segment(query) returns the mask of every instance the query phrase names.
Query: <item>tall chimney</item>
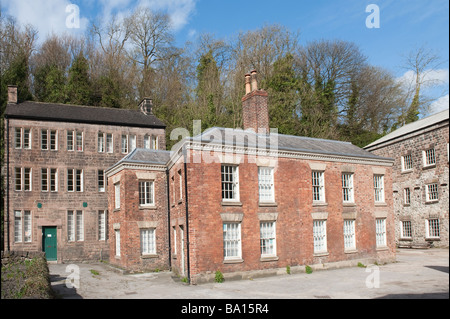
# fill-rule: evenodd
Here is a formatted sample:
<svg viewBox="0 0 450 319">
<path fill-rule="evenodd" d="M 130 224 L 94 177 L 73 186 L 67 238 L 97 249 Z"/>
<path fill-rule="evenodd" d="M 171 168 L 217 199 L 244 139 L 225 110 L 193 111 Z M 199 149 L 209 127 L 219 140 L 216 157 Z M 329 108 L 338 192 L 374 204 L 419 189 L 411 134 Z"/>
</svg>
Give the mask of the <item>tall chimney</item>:
<svg viewBox="0 0 450 319">
<path fill-rule="evenodd" d="M 153 106 L 153 103 L 151 98 L 145 98 L 140 102 L 139 107 L 140 111 L 146 115 L 153 114 L 152 110 Z"/>
<path fill-rule="evenodd" d="M 247 73 L 246 78 L 246 95 L 242 98 L 243 116 L 243 122 L 244 130 L 252 129 L 254 131 L 261 134 L 269 134 L 270 131 L 269 126 L 268 101 L 268 93 L 265 91 L 257 88 L 257 70 L 252 70 L 250 77 Z M 252 84 L 250 86 L 249 80 Z M 251 86 L 251 89 L 248 88 Z"/>
<path fill-rule="evenodd" d="M 15 85 L 8 85 L 8 104 L 17 104 L 18 102 L 18 96 L 17 91 L 18 87 Z"/>
</svg>

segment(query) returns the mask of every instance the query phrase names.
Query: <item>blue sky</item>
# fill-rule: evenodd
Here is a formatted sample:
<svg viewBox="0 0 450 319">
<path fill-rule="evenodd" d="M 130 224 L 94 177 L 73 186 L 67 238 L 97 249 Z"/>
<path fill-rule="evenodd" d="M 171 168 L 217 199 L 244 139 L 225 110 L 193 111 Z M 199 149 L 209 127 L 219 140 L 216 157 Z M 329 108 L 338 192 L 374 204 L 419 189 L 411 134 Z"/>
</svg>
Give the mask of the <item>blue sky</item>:
<svg viewBox="0 0 450 319">
<path fill-rule="evenodd" d="M 100 0 L 0 0 L 2 4 L 2 12 L 12 15 L 21 23 L 32 23 L 39 31 L 39 41 L 43 41 L 50 32 L 80 34 L 86 30 L 90 21 L 107 20 L 112 14 L 125 15 L 139 5 L 147 6 L 153 9 L 165 11 L 171 16 L 177 45 L 183 46 L 186 41 L 195 39 L 199 34 L 206 32 L 214 34 L 218 37 L 227 38 L 237 35 L 240 31 L 255 30 L 266 24 L 281 24 L 293 31 L 300 31 L 300 44 L 319 39 L 338 39 L 355 42 L 367 57 L 370 63 L 388 69 L 398 78 L 405 77 L 405 70 L 401 68 L 403 56 L 409 53 L 412 49 L 424 46 L 431 49 L 445 61 L 432 74 L 444 83 L 431 93 L 438 98 L 441 97 L 436 109 L 448 108 L 449 64 L 449 0 L 315 0 L 280 0 L 276 1 L 264 0 L 255 1 L 229 0 Z M 66 27 L 66 19 L 70 12 L 66 14 L 66 7 L 71 4 L 75 4 L 79 7 L 80 29 L 70 29 Z M 371 14 L 366 12 L 366 7 L 371 4 L 376 4 L 380 10 L 380 28 L 366 28 L 366 19 Z"/>
</svg>

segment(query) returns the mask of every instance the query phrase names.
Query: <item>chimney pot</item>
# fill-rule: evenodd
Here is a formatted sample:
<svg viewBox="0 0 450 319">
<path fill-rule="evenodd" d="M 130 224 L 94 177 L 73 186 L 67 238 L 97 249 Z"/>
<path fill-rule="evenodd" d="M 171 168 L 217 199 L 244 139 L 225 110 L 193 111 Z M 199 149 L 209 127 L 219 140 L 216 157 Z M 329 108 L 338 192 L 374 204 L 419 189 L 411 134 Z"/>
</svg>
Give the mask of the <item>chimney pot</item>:
<svg viewBox="0 0 450 319">
<path fill-rule="evenodd" d="M 18 103 L 17 86 L 15 85 L 8 85 L 8 104 L 16 104 Z"/>
<path fill-rule="evenodd" d="M 257 72 L 256 70 L 252 70 L 251 73 L 251 91 L 255 91 L 258 90 L 257 77 Z"/>
<path fill-rule="evenodd" d="M 140 111 L 147 115 L 152 114 L 153 114 L 152 110 L 153 106 L 153 102 L 151 98 L 144 98 L 139 105 L 139 107 Z"/>
<path fill-rule="evenodd" d="M 249 73 L 245 75 L 245 86 L 246 94 L 250 93 L 251 91 L 251 73 L 250 75 Z"/>
</svg>

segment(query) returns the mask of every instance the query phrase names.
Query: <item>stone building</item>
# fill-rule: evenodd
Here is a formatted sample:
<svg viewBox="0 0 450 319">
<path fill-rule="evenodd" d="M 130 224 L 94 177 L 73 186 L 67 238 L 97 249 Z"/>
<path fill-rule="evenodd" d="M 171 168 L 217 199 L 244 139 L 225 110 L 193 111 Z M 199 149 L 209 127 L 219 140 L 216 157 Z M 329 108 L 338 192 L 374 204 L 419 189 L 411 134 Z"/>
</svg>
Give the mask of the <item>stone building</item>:
<svg viewBox="0 0 450 319">
<path fill-rule="evenodd" d="M 376 155 L 390 157 L 395 159 L 393 170 L 393 191 L 395 218 L 396 241 L 399 246 L 414 247 L 432 246 L 439 247 L 449 247 L 449 191 L 448 187 L 449 179 L 449 109 L 404 126 L 365 147 L 369 151 Z"/>
<path fill-rule="evenodd" d="M 284 135 L 268 130 L 268 93 L 257 88 L 256 72 L 246 76 L 246 94 L 243 99 L 244 130 L 213 127 L 196 136 L 184 138 L 168 152 L 137 149 L 106 171 L 108 178 L 110 246 L 110 262 L 132 270 L 155 269 L 170 269 L 194 283 L 214 280 L 215 272 L 220 271 L 227 277 L 253 277 L 261 274 L 285 272 L 288 265 L 294 271 L 308 265 L 320 268 L 336 265 L 355 265 L 359 262 L 382 262 L 395 260 L 395 243 L 392 188 L 392 159 L 373 154 L 346 142 Z"/>
<path fill-rule="evenodd" d="M 17 87 L 11 86 L 9 90 L 9 100 L 5 113 L 5 146 L 4 173 L 6 177 L 5 219 L 5 249 L 15 251 L 45 251 L 48 259 L 60 262 L 109 259 L 108 205 L 106 170 L 136 148 L 165 149 L 165 125 L 152 114 L 151 100 L 145 98 L 140 105 L 140 111 L 33 102 L 28 101 L 17 103 Z"/>
</svg>

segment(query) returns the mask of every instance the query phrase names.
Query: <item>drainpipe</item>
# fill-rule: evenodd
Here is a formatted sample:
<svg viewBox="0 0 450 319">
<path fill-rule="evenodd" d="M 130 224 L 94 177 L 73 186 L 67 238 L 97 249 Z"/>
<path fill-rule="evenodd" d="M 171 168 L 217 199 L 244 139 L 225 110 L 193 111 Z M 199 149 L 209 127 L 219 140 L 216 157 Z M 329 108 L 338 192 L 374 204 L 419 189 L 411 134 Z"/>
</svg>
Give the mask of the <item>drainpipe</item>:
<svg viewBox="0 0 450 319">
<path fill-rule="evenodd" d="M 167 167 L 166 172 L 166 179 L 167 183 L 166 183 L 167 203 L 167 210 L 168 222 L 167 220 L 168 228 L 168 250 L 169 248 L 168 255 L 168 260 L 169 270 L 172 270 L 171 261 L 171 236 L 170 217 L 170 195 L 169 190 L 170 192 L 170 185 L 169 170 Z"/>
<path fill-rule="evenodd" d="M 188 196 L 187 169 L 187 151 L 185 146 L 183 146 L 184 169 L 184 173 L 185 179 L 184 178 L 185 185 L 185 204 L 186 214 L 185 212 L 186 220 L 186 238 L 187 260 L 187 275 L 189 285 L 191 283 L 190 270 L 190 253 L 189 232 L 189 221 L 188 200 Z"/>
<path fill-rule="evenodd" d="M 9 191 L 10 185 L 10 166 L 9 168 L 10 159 L 9 161 L 10 155 L 10 134 L 9 119 L 7 116 L 6 121 L 7 137 L 6 150 L 6 154 L 7 156 L 6 161 L 6 165 L 7 169 L 5 186 L 6 188 L 6 216 L 7 238 L 7 250 L 9 253 L 10 249 L 10 196 L 10 189 Z"/>
</svg>

